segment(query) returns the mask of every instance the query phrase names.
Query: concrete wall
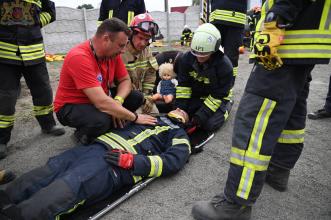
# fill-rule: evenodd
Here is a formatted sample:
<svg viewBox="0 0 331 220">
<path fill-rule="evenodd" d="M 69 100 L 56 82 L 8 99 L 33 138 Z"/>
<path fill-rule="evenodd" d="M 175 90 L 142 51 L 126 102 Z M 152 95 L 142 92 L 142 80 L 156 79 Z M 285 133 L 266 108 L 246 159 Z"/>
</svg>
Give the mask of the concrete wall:
<svg viewBox="0 0 331 220">
<path fill-rule="evenodd" d="M 97 28 L 97 22 L 99 11 L 99 9 L 86 10 L 82 10 L 65 7 L 56 7 L 57 16 L 57 20 L 43 28 L 42 30 L 44 37 L 45 48 L 47 53 L 65 53 L 75 45 L 93 36 Z M 160 27 L 161 32 L 165 38 L 166 41 L 170 40 L 171 41 L 180 39 L 181 31 L 186 23 L 193 31 L 197 28 L 199 23 L 199 7 L 193 6 L 188 8 L 185 14 L 176 12 L 168 14 L 164 12 L 156 11 L 151 12 L 151 14 Z"/>
</svg>

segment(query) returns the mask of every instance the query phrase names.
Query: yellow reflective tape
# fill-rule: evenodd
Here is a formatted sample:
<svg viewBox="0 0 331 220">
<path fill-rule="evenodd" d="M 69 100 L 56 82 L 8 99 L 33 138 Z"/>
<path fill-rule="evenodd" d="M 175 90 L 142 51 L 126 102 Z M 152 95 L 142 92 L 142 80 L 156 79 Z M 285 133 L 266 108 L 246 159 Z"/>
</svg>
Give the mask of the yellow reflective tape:
<svg viewBox="0 0 331 220">
<path fill-rule="evenodd" d="M 41 42 L 40 44 L 28 45 L 20 45 L 18 46 L 21 52 L 23 53 L 27 53 L 32 52 L 39 51 L 44 49 L 44 46 Z"/>
<path fill-rule="evenodd" d="M 320 30 L 324 29 L 325 30 L 329 29 L 330 31 L 331 27 L 330 21 L 331 17 L 331 11 L 330 13 L 331 4 L 331 0 L 325 0 L 324 7 L 322 13 L 321 19 L 319 27 Z"/>
<path fill-rule="evenodd" d="M 246 199 L 248 198 L 249 193 L 251 189 L 252 184 L 255 173 L 255 171 L 248 168 L 244 167 L 242 173 L 242 174 L 239 185 L 236 195 L 241 198 Z"/>
<path fill-rule="evenodd" d="M 163 162 L 160 156 L 148 156 L 149 159 L 151 164 L 151 168 L 150 172 L 148 176 L 151 177 L 157 177 L 161 176 L 163 167 Z"/>
<path fill-rule="evenodd" d="M 26 61 L 39 59 L 45 57 L 45 55 L 44 50 L 41 51 L 33 53 L 25 54 L 21 54 L 23 62 L 24 61 Z"/>
<path fill-rule="evenodd" d="M 228 96 L 222 99 L 227 100 L 231 100 L 231 99 L 233 96 L 233 89 L 230 89 L 229 92 Z"/>
<path fill-rule="evenodd" d="M 20 61 L 23 59 L 19 56 L 16 56 L 16 53 L 3 51 L 4 50 L 0 50 L 0 57 L 3 58 L 14 60 L 18 60 Z"/>
<path fill-rule="evenodd" d="M 140 176 L 133 176 L 134 183 L 140 182 L 142 179 L 142 177 Z"/>
<path fill-rule="evenodd" d="M 128 11 L 128 16 L 127 25 L 130 26 L 131 22 L 134 17 L 134 12 L 132 11 Z"/>
<path fill-rule="evenodd" d="M 137 152 L 135 148 L 126 140 L 122 137 L 114 133 L 110 132 L 106 134 L 107 136 L 111 138 L 115 141 L 119 143 L 120 143 L 121 146 L 131 153 L 136 154 L 137 154 Z"/>
<path fill-rule="evenodd" d="M 236 77 L 238 73 L 238 67 L 233 67 L 233 76 L 235 76 Z"/>
<path fill-rule="evenodd" d="M 33 112 L 35 116 L 47 115 L 48 114 L 52 112 L 53 112 L 53 105 L 48 105 L 50 106 L 33 106 Z"/>
<path fill-rule="evenodd" d="M 154 84 L 148 83 L 143 83 L 143 88 L 146 89 L 153 89 L 154 88 Z"/>
<path fill-rule="evenodd" d="M 113 10 L 109 10 L 108 15 L 108 17 L 109 19 L 113 17 Z"/>
<path fill-rule="evenodd" d="M 170 129 L 170 126 L 157 126 L 153 129 L 147 129 L 143 131 L 137 135 L 133 138 L 127 141 L 131 146 L 133 146 L 140 143 L 152 135 L 156 135 L 162 132 L 166 131 Z"/>
<path fill-rule="evenodd" d="M 102 141 L 104 143 L 111 147 L 111 148 L 115 149 L 126 150 L 123 147 L 116 142 L 111 139 L 107 134 L 103 135 L 102 135 L 97 138 L 97 139 Z"/>
<path fill-rule="evenodd" d="M 3 49 L 14 52 L 15 52 L 15 54 L 18 49 L 18 45 L 16 45 L 0 41 L 0 49 Z"/>
<path fill-rule="evenodd" d="M 74 205 L 74 207 L 70 209 L 69 210 L 59 214 L 56 216 L 55 217 L 56 220 L 60 220 L 61 219 L 60 216 L 62 215 L 71 213 L 77 209 L 77 207 L 78 207 L 84 204 L 86 200 L 82 200 L 82 201 Z"/>
<path fill-rule="evenodd" d="M 278 139 L 278 143 L 292 144 L 303 143 L 304 141 L 304 139 L 305 129 L 302 129 L 298 130 L 283 130 L 279 138 Z"/>
<path fill-rule="evenodd" d="M 331 58 L 331 45 L 280 45 L 278 51 L 279 56 L 282 58 Z"/>
<path fill-rule="evenodd" d="M 265 98 L 263 101 L 262 105 L 256 118 L 255 122 L 251 136 L 248 148 L 248 151 L 253 152 L 259 152 L 262 145 L 262 141 L 269 119 L 271 114 L 276 104 L 276 102 L 272 100 Z"/>
<path fill-rule="evenodd" d="M 172 146 L 179 145 L 183 144 L 188 146 L 189 153 L 191 154 L 191 145 L 189 141 L 190 140 L 188 140 L 184 138 L 182 139 L 174 138 L 172 141 Z"/>
<path fill-rule="evenodd" d="M 7 121 L 14 121 L 15 119 L 15 115 L 0 115 L 0 120 Z"/>
<path fill-rule="evenodd" d="M 210 83 L 209 78 L 203 76 L 199 76 L 197 72 L 193 71 L 189 72 L 189 75 L 196 80 L 200 82 L 203 82 L 204 84 L 208 84 Z"/>
<path fill-rule="evenodd" d="M 24 1 L 32 4 L 36 4 L 38 7 L 42 8 L 42 4 L 40 0 L 24 0 Z"/>
</svg>

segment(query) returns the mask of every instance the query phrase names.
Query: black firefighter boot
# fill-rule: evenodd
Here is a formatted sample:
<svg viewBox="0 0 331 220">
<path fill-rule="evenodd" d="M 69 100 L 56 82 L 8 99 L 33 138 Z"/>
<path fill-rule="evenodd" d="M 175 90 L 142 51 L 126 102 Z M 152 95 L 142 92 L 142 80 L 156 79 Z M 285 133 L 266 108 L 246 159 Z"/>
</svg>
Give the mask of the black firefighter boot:
<svg viewBox="0 0 331 220">
<path fill-rule="evenodd" d="M 53 116 L 53 113 L 45 115 L 37 116 L 36 117 L 42 129 L 42 133 L 47 134 L 54 136 L 59 136 L 65 134 L 65 132 L 64 128 L 57 126 Z"/>
<path fill-rule="evenodd" d="M 249 220 L 251 216 L 251 206 L 244 206 L 233 203 L 227 201 L 223 195 L 217 195 L 210 201 L 202 201 L 195 203 L 192 209 L 192 213 L 193 217 L 197 220 Z"/>
<path fill-rule="evenodd" d="M 5 144 L 1 144 L 0 142 L 0 159 L 5 158 L 7 155 L 7 145 Z"/>
<path fill-rule="evenodd" d="M 266 183 L 270 185 L 270 186 L 278 191 L 282 192 L 286 191 L 288 183 L 289 176 L 290 174 L 290 170 L 282 168 L 279 167 L 272 164 L 269 164 L 268 171 L 267 169 L 266 180 L 265 178 Z"/>
</svg>

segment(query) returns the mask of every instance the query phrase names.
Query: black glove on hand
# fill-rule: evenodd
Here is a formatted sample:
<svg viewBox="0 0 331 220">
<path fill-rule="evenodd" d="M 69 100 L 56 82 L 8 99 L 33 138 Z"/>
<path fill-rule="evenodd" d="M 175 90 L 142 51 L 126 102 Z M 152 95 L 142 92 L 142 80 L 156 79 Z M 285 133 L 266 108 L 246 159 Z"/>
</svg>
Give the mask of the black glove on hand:
<svg viewBox="0 0 331 220">
<path fill-rule="evenodd" d="M 105 160 L 109 163 L 116 166 L 120 167 L 124 169 L 131 169 L 133 166 L 134 158 L 133 154 L 127 151 L 123 150 L 115 149 L 114 149 L 107 151 L 107 152 L 105 156 Z"/>
</svg>

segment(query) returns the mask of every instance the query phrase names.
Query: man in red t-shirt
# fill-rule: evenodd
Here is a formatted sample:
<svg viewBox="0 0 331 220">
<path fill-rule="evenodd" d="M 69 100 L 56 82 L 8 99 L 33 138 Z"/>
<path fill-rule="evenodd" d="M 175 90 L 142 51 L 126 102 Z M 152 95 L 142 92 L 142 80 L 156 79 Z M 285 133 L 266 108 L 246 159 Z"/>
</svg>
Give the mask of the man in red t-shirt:
<svg viewBox="0 0 331 220">
<path fill-rule="evenodd" d="M 92 39 L 82 43 L 71 49 L 66 57 L 61 71 L 59 84 L 54 103 L 54 108 L 59 121 L 63 124 L 77 129 L 75 135 L 79 142 L 86 144 L 90 143 L 96 137 L 104 133 L 113 127 L 123 127 L 123 121 L 132 121 L 139 124 L 146 124 L 155 125 L 156 118 L 146 115 L 133 112 L 143 104 L 143 95 L 136 91 L 131 91 L 132 86 L 129 76 L 120 56 L 124 52 L 130 31 L 124 22 L 115 18 L 105 20 L 99 27 L 95 35 Z"/>
</svg>

